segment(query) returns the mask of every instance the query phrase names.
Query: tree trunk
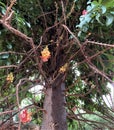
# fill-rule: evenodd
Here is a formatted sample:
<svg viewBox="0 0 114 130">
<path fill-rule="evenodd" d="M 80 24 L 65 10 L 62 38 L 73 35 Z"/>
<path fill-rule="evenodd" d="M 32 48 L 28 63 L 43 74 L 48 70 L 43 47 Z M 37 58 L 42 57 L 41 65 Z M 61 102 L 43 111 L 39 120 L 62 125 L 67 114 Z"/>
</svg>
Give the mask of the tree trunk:
<svg viewBox="0 0 114 130">
<path fill-rule="evenodd" d="M 112 87 L 112 109 L 114 112 L 114 83 L 111 83 Z"/>
<path fill-rule="evenodd" d="M 46 93 L 44 103 L 44 109 L 47 111 L 43 113 L 43 121 L 42 125 L 41 130 L 67 130 L 66 116 L 65 103 L 65 96 L 63 91 L 65 90 L 65 85 L 64 83 L 60 83 L 59 80 L 58 78 L 57 81 L 54 82 L 51 86 L 46 89 Z"/>
</svg>

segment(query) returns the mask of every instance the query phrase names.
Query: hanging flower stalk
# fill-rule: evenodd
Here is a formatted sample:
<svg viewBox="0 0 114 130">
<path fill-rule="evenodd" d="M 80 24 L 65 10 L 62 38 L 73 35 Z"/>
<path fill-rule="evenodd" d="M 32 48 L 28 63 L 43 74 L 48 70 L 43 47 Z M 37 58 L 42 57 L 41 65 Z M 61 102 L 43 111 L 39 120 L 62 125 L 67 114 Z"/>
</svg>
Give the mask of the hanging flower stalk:
<svg viewBox="0 0 114 130">
<path fill-rule="evenodd" d="M 43 62 L 47 62 L 51 56 L 51 54 L 47 45 L 43 50 L 42 52 L 41 50 L 41 58 Z"/>
</svg>

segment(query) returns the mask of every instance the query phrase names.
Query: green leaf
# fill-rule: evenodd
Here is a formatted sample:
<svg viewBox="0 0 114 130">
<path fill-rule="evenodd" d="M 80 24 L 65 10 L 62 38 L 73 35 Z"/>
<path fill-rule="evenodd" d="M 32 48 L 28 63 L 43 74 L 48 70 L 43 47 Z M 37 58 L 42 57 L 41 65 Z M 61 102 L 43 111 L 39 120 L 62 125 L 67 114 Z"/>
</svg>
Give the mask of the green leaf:
<svg viewBox="0 0 114 130">
<path fill-rule="evenodd" d="M 6 10 L 4 7 L 0 7 L 1 13 L 4 14 L 5 14 Z"/>
<path fill-rule="evenodd" d="M 102 2 L 102 0 L 97 1 L 101 4 Z"/>
<path fill-rule="evenodd" d="M 98 24 L 99 22 L 102 26 L 103 24 L 100 19 L 100 15 L 101 16 L 99 12 L 96 16 L 96 20 L 98 21 Z"/>
<path fill-rule="evenodd" d="M 6 5 L 2 2 L 0 2 L 0 5 L 4 7 L 5 9 Z"/>
<path fill-rule="evenodd" d="M 114 19 L 114 17 L 111 15 L 107 15 L 106 18 L 106 26 L 109 26 L 111 23 L 112 25 L 112 23 Z"/>
<path fill-rule="evenodd" d="M 101 7 L 102 11 L 102 13 L 103 15 L 106 11 L 107 10 L 105 6 L 103 6 Z"/>
<path fill-rule="evenodd" d="M 106 0 L 101 3 L 108 8 L 114 8 L 114 0 Z"/>
<path fill-rule="evenodd" d="M 9 58 L 9 54 L 5 54 L 1 56 L 1 59 L 8 59 Z"/>
<path fill-rule="evenodd" d="M 109 12 L 114 15 L 114 11 Z"/>
<path fill-rule="evenodd" d="M 85 19 L 88 24 L 91 20 L 91 18 L 90 14 L 86 14 L 88 15 L 85 15 Z"/>
<path fill-rule="evenodd" d="M 96 1 L 93 1 L 92 4 L 96 6 L 100 4 Z"/>
</svg>

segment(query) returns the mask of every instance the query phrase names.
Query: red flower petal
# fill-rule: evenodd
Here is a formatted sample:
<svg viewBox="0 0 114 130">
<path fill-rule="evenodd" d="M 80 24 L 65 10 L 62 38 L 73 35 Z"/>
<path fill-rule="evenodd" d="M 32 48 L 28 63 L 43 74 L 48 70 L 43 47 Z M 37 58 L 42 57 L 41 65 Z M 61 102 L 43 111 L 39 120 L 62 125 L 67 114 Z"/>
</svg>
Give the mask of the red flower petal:
<svg viewBox="0 0 114 130">
<path fill-rule="evenodd" d="M 21 122 L 24 123 L 30 122 L 32 118 L 31 117 L 31 113 L 29 113 L 27 109 L 23 109 L 25 110 L 22 110 L 19 116 Z"/>
</svg>

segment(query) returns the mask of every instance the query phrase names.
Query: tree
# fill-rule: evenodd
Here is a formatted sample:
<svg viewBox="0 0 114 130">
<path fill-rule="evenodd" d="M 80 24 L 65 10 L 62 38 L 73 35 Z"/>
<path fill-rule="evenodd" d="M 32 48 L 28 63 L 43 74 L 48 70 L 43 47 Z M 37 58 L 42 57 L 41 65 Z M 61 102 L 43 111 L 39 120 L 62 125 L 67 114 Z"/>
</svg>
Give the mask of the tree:
<svg viewBox="0 0 114 130">
<path fill-rule="evenodd" d="M 1 31 L 0 50 L 1 48 L 0 74 L 3 80 L 1 80 L 1 113 L 2 115 L 6 114 L 3 119 L 2 125 L 9 119 L 11 120 L 14 115 L 13 112 L 20 113 L 23 111 L 20 107 L 20 103 L 23 98 L 28 97 L 32 99 L 33 103 L 32 105 L 27 107 L 33 110 L 32 118 L 35 119 L 39 118 L 38 115 L 42 116 L 41 112 L 38 110 L 43 110 L 43 115 L 41 130 L 67 130 L 67 118 L 77 120 L 80 129 L 85 129 L 81 125 L 80 121 L 89 123 L 91 125 L 95 128 L 99 127 L 99 124 L 103 125 L 108 128 L 114 128 L 113 123 L 112 124 L 114 118 L 111 110 L 105 104 L 101 96 L 110 92 L 106 87 L 107 82 L 113 83 L 113 76 L 114 72 L 113 68 L 114 64 L 113 59 L 113 49 L 114 51 L 113 38 L 114 33 L 113 30 L 113 14 L 114 16 L 112 1 L 106 2 L 101 1 L 97 2 L 98 1 L 74 0 L 69 1 L 65 0 L 64 1 L 42 0 L 31 0 L 27 1 L 21 0 L 16 3 L 16 0 L 12 0 L 7 3 L 3 1 L 0 2 L 1 16 L 0 23 Z M 44 84 L 43 97 L 38 104 L 35 99 L 28 90 L 36 84 Z M 78 110 L 83 109 L 84 113 L 95 114 L 108 122 L 106 123 L 93 121 L 86 119 L 80 111 L 76 115 L 74 108 Z M 20 117 L 18 129 L 20 129 L 22 121 Z M 77 77 L 77 69 L 80 73 Z M 16 96 L 15 100 L 12 96 Z M 30 77 L 34 78 L 32 81 Z M 101 113 L 97 114 L 96 111 Z M 73 122 L 70 119 L 69 122 Z M 25 111 L 26 115 L 27 111 Z"/>
</svg>

